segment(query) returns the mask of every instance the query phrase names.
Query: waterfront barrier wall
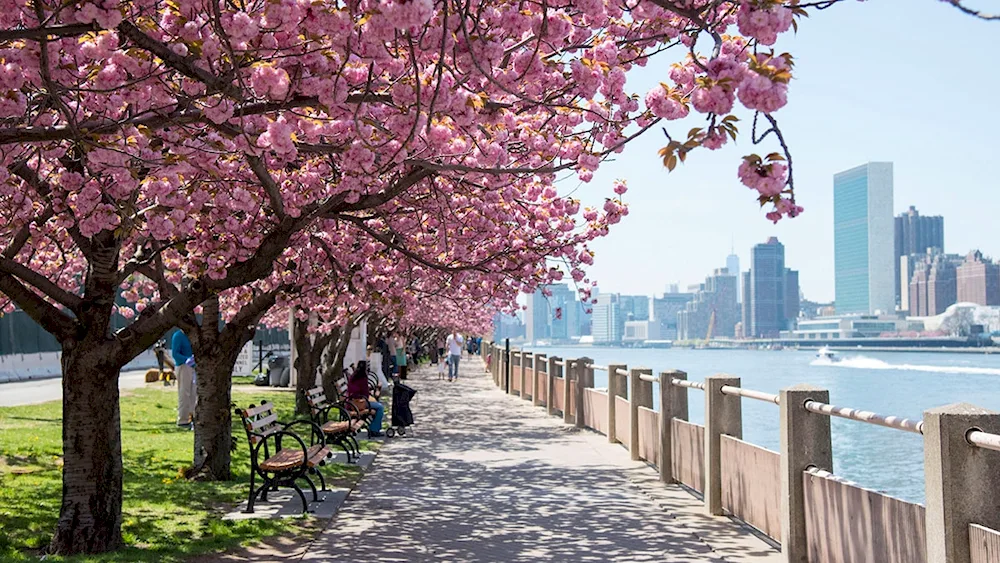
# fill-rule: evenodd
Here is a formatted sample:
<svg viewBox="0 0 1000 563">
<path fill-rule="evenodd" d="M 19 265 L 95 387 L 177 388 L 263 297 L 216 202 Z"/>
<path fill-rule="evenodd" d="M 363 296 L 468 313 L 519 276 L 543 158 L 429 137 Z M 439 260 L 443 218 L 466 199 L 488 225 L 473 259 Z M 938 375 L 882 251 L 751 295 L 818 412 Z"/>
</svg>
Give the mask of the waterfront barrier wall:
<svg viewBox="0 0 1000 563">
<path fill-rule="evenodd" d="M 808 385 L 797 385 L 773 394 L 742 388 L 738 377 L 723 375 L 708 376 L 703 382 L 689 381 L 684 371 L 668 370 L 654 375 L 650 369 L 622 364 L 596 365 L 588 358 L 568 359 L 500 347 L 486 342 L 481 351 L 495 385 L 572 424 L 598 432 L 629 450 L 632 459 L 655 465 L 664 483 L 679 483 L 703 499 L 707 514 L 738 518 L 780 544 L 783 561 L 801 563 L 877 562 L 882 563 L 1000 563 L 1000 413 L 963 403 L 927 410 L 919 422 L 830 404 L 829 391 Z M 834 473 L 830 417 L 838 417 L 922 435 L 924 442 L 925 490 L 926 506 L 898 499 L 841 478 Z M 780 451 L 772 451 L 742 440 L 742 400 L 772 402 L 780 414 Z M 705 425 L 688 422 L 689 394 L 705 402 Z M 607 371 L 608 389 L 594 389 L 594 371 Z M 654 397 L 653 382 L 659 384 L 659 397 Z"/>
</svg>

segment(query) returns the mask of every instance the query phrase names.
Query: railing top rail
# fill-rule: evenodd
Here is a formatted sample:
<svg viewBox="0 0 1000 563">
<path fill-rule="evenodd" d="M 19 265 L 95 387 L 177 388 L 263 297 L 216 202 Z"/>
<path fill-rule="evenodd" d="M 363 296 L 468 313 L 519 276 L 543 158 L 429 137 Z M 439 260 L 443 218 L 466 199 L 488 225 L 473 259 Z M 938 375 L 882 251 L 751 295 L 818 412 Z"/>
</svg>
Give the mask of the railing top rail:
<svg viewBox="0 0 1000 563">
<path fill-rule="evenodd" d="M 595 370 L 608 371 L 608 366 L 604 365 L 591 364 L 590 367 Z"/>
<path fill-rule="evenodd" d="M 658 382 L 659 378 L 650 374 L 646 374 L 644 373 L 639 375 L 639 379 L 643 381 L 654 383 L 654 382 Z"/>
<path fill-rule="evenodd" d="M 804 406 L 809 412 L 859 421 L 918 434 L 923 434 L 923 422 L 908 419 L 896 416 L 884 416 L 873 412 L 844 407 L 840 407 L 816 401 L 806 401 Z"/>
<path fill-rule="evenodd" d="M 616 367 L 615 374 L 617 375 L 622 376 L 626 376 L 629 374 L 628 373 L 627 369 L 617 368 Z"/>
<path fill-rule="evenodd" d="M 690 381 L 675 378 L 671 380 L 671 384 L 676 386 L 695 389 L 704 390 L 705 386 L 703 382 Z"/>
<path fill-rule="evenodd" d="M 780 404 L 780 399 L 779 395 L 766 393 L 758 391 L 732 386 L 722 386 L 720 391 L 724 394 L 731 395 L 773 403 L 777 405 Z"/>
<path fill-rule="evenodd" d="M 966 437 L 970 443 L 978 447 L 998 451 L 1000 451 L 1000 435 L 985 432 L 978 430 L 971 430 Z"/>
</svg>

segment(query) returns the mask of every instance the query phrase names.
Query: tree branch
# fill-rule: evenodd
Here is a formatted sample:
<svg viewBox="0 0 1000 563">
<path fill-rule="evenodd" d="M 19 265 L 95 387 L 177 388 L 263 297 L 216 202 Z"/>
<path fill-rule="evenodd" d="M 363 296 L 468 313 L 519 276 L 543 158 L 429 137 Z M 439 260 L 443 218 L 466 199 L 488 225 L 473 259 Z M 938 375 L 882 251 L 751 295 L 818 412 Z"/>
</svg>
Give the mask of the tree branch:
<svg viewBox="0 0 1000 563">
<path fill-rule="evenodd" d="M 286 215 L 280 188 L 277 184 L 260 157 L 250 154 L 246 154 L 246 160 L 267 194 L 272 207 L 276 214 L 280 218 L 284 218 Z"/>
<path fill-rule="evenodd" d="M 26 287 L 12 275 L 0 272 L 0 292 L 7 296 L 36 322 L 60 341 L 63 342 L 74 335 L 76 331 L 76 321 Z"/>
</svg>

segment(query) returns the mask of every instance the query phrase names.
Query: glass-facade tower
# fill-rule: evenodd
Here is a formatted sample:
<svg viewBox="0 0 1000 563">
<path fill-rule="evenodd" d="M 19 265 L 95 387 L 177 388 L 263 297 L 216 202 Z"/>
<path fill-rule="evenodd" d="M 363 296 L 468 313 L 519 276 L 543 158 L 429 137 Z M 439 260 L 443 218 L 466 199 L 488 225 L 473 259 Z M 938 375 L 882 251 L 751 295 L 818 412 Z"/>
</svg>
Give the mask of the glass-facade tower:
<svg viewBox="0 0 1000 563">
<path fill-rule="evenodd" d="M 838 314 L 862 313 L 868 314 L 877 312 L 890 313 L 895 310 L 895 291 L 893 194 L 892 163 L 872 162 L 834 175 L 835 308 Z"/>
</svg>

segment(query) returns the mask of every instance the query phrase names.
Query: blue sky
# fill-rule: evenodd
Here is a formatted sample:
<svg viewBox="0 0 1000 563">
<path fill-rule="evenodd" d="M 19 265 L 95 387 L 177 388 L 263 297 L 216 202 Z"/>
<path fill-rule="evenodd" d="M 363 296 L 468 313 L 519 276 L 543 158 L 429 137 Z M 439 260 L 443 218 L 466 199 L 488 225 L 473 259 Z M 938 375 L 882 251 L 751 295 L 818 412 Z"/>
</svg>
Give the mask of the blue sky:
<svg viewBox="0 0 1000 563">
<path fill-rule="evenodd" d="M 733 239 L 744 270 L 749 267 L 749 248 L 775 235 L 786 245 L 786 266 L 800 270 L 800 283 L 807 299 L 833 300 L 832 174 L 872 160 L 894 162 L 894 207 L 897 214 L 914 204 L 922 214 L 945 216 L 945 251 L 964 254 L 973 247 L 1000 259 L 1000 232 L 993 222 L 1000 216 L 1000 107 L 999 23 L 975 20 L 937 0 L 846 2 L 802 20 L 797 37 L 789 33 L 776 47 L 796 56 L 796 68 L 787 106 L 776 114 L 793 154 L 798 201 L 807 210 L 801 217 L 772 225 L 757 205 L 752 192 L 740 184 L 735 174 L 741 156 L 751 152 L 768 153 L 779 148 L 772 140 L 756 148 L 749 142 L 750 114 L 741 115 L 741 141 L 720 151 L 696 153 L 669 175 L 655 153 L 666 142 L 661 132 L 651 130 L 602 167 L 591 183 L 580 186 L 576 195 L 588 203 L 601 202 L 617 177 L 628 180 L 630 213 L 606 238 L 595 243 L 596 261 L 590 272 L 603 291 L 637 294 L 661 293 L 668 282 L 679 282 L 681 287 L 700 282 L 713 268 L 723 267 Z M 629 89 L 642 92 L 666 78 L 673 53 L 629 74 Z M 682 136 L 697 122 L 670 123 L 670 130 Z M 562 189 L 573 189 L 579 181 L 566 180 Z"/>
</svg>

